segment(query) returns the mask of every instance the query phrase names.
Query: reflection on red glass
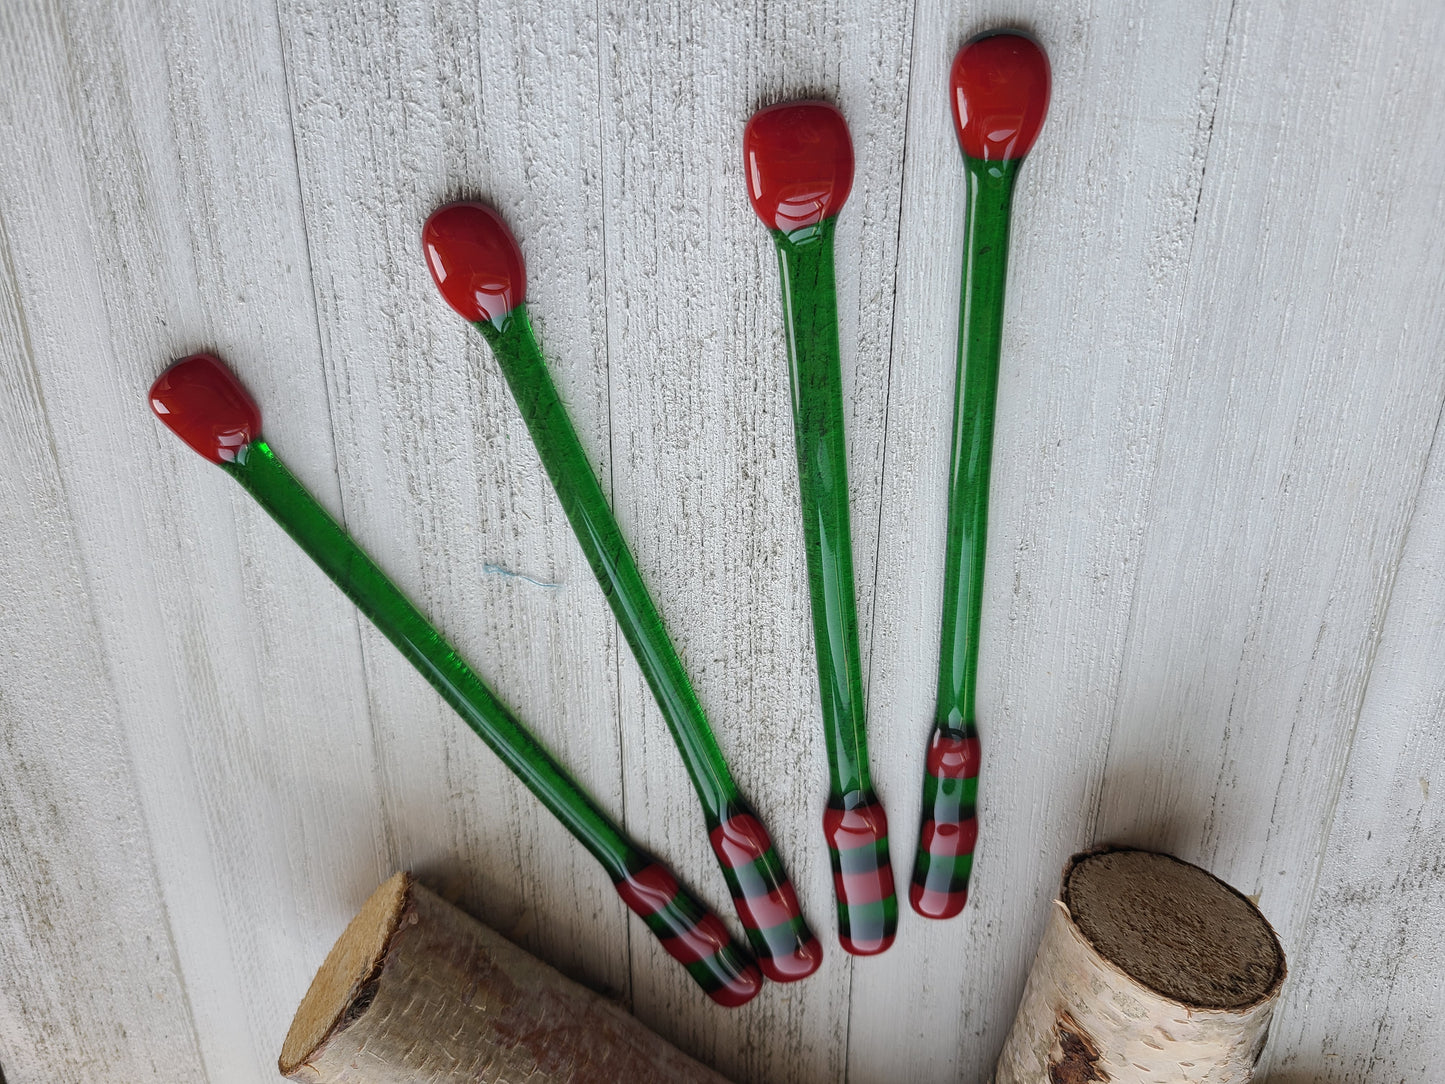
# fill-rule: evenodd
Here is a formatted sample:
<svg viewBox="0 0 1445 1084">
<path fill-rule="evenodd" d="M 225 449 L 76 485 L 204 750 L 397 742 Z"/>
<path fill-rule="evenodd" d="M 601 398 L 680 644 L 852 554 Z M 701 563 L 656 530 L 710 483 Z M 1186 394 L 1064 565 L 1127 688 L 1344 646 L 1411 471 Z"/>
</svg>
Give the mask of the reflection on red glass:
<svg viewBox="0 0 1445 1084">
<path fill-rule="evenodd" d="M 771 228 L 790 233 L 813 226 L 839 212 L 850 193 L 855 161 L 846 122 L 837 107 L 822 101 L 782 103 L 759 111 L 749 120 L 744 133 L 745 168 L 750 199 L 758 216 Z"/>
<path fill-rule="evenodd" d="M 261 422 L 259 408 L 222 361 L 210 354 L 196 354 L 176 362 L 162 373 L 153 384 L 149 396 L 150 406 L 162 422 L 199 454 L 216 463 L 234 461 L 241 450 L 260 434 Z"/>
<path fill-rule="evenodd" d="M 951 99 L 958 138 L 966 156 L 993 162 L 1023 158 L 1031 149 L 1042 126 L 1050 98 L 1051 78 L 1049 62 L 1041 47 L 1028 36 L 1012 31 L 979 36 L 966 43 L 955 56 L 950 75 Z"/>
<path fill-rule="evenodd" d="M 428 219 L 423 228 L 423 246 L 427 265 L 437 286 L 447 303 L 471 322 L 497 322 L 525 299 L 525 267 L 521 251 L 503 218 L 493 209 L 477 202 L 457 202 L 438 209 Z"/>
</svg>

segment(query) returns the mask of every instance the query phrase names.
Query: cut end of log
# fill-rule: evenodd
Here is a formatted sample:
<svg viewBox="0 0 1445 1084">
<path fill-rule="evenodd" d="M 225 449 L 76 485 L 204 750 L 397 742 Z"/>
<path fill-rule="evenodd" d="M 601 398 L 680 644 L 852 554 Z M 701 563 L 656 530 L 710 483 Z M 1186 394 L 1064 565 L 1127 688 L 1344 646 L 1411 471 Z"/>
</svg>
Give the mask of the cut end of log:
<svg viewBox="0 0 1445 1084">
<path fill-rule="evenodd" d="M 1273 998 L 1285 978 L 1285 956 L 1273 929 L 1255 905 L 1236 890 L 1204 870 L 1168 855 L 1120 848 L 1076 856 L 1065 870 L 1061 897 L 1084 936 L 1103 957 L 1146 988 L 1191 1008 L 1239 1011 Z"/>
<path fill-rule="evenodd" d="M 613 1080 L 632 1084 L 727 1084 L 722 1077 L 678 1051 L 614 1004 L 555 971 L 404 874 L 396 874 L 372 895 L 327 957 L 298 1010 L 278 1063 L 284 1077 L 309 1084 L 492 1084 L 587 1084 Z"/>
<path fill-rule="evenodd" d="M 1104 848 L 1074 856 L 1065 867 L 1060 897 L 1054 904 L 1013 1025 L 1005 1041 L 991 1084 L 1150 1084 L 1161 1081 L 1189 1081 L 1195 1084 L 1244 1084 L 1253 1079 L 1285 975 L 1285 957 L 1272 927 L 1250 900 L 1208 872 L 1167 855 L 1125 848 Z"/>
<path fill-rule="evenodd" d="M 288 1078 L 307 1063 L 333 1032 L 343 1027 L 370 1003 L 370 992 L 375 984 L 390 941 L 404 913 L 414 880 L 408 872 L 398 872 L 376 889 L 330 951 L 306 993 L 284 1041 L 279 1060 L 280 1073 Z"/>
</svg>

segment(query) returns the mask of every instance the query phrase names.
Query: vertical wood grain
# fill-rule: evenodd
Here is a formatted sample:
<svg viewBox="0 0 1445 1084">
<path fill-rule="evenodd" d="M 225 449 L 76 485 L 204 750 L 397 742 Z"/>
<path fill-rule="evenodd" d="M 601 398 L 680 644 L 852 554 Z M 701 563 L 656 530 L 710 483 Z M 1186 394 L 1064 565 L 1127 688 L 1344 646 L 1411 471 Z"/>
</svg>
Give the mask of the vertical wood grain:
<svg viewBox="0 0 1445 1084">
<path fill-rule="evenodd" d="M 829 864 L 821 829 L 827 782 L 808 603 L 774 242 L 747 204 L 741 147 L 742 127 L 756 108 L 795 97 L 835 100 L 848 119 L 857 157 L 854 190 L 841 216 L 836 242 L 855 561 L 864 629 L 871 609 L 910 29 L 907 5 L 658 5 L 641 14 L 628 4 L 603 3 L 602 110 L 614 487 L 620 520 L 742 788 L 767 822 L 826 955 L 821 971 L 796 986 L 769 986 L 748 1008 L 723 1017 L 689 996 L 675 974 L 657 967 L 654 947 L 636 942 L 634 1008 L 645 1021 L 739 1080 L 841 1081 L 846 1069 L 850 958 L 838 947 Z M 622 691 L 628 822 L 684 859 L 718 907 L 731 910 L 709 852 L 701 814 L 659 714 L 629 657 L 624 659 Z M 890 719 L 870 719 L 870 739 L 891 748 Z"/>
<path fill-rule="evenodd" d="M 1400 2 L 1383 7 L 1349 4 L 1309 17 L 1290 5 L 1242 5 L 1236 11 L 1209 156 L 1182 327 L 1171 343 L 1179 372 L 1166 400 L 1169 423 L 1161 446 L 1099 810 L 1099 836 L 1167 848 L 1256 896 L 1290 953 L 1303 943 L 1320 849 L 1340 786 L 1402 541 L 1445 395 L 1445 368 L 1420 361 L 1445 351 L 1445 312 L 1425 300 L 1439 292 L 1445 245 L 1431 228 L 1445 194 L 1435 166 L 1445 145 L 1434 122 L 1445 102 L 1433 57 L 1445 43 L 1445 11 Z"/>
<path fill-rule="evenodd" d="M 1438 435 L 1391 595 L 1337 802 L 1324 839 L 1320 879 L 1309 901 L 1309 931 L 1299 940 L 1284 1001 L 1275 1020 L 1268 1080 L 1275 1084 L 1378 1084 L 1434 1078 L 1445 1058 L 1445 989 L 1440 982 L 1440 944 L 1445 925 L 1445 806 L 1442 798 L 1440 736 L 1445 720 L 1445 687 L 1439 661 L 1445 653 L 1445 572 L 1439 555 L 1445 551 L 1445 447 Z"/>
<path fill-rule="evenodd" d="M 648 1024 L 739 1081 L 985 1080 L 1014 1011 L 1063 858 L 1099 838 L 1166 847 L 1256 895 L 1285 938 L 1293 973 L 1270 1048 L 1271 1079 L 1385 1082 L 1427 1077 L 1438 1058 L 1439 715 L 1442 347 L 1442 9 L 1398 0 L 1064 3 L 619 4 L 616 0 L 256 4 L 23 0 L 0 11 L 0 367 L 0 1060 L 8 1080 L 269 1080 L 284 1028 L 321 955 L 378 879 L 404 865 L 563 971 L 625 999 Z M 890 812 L 896 874 L 907 884 L 935 680 L 963 181 L 944 91 L 953 50 L 976 30 L 1011 24 L 1034 30 L 1054 61 L 1055 102 L 1015 198 L 981 658 L 982 836 L 969 908 L 949 923 L 903 915 L 897 944 L 880 958 L 853 961 L 838 949 L 820 820 L 825 785 L 774 252 L 744 197 L 740 130 L 754 108 L 799 95 L 832 97 L 849 117 L 859 168 L 837 241 L 855 550 L 875 780 Z M 715 1009 L 632 924 L 601 872 L 258 508 L 149 418 L 142 395 L 163 364 L 196 348 L 219 350 L 261 402 L 271 443 L 606 807 L 730 914 L 681 763 L 557 504 L 489 350 L 437 297 L 418 251 L 421 221 L 442 201 L 487 198 L 510 220 L 529 261 L 531 307 L 555 378 L 745 791 L 771 826 L 828 958 L 822 973 L 731 1013 Z"/>
<path fill-rule="evenodd" d="M 494 689 L 614 815 L 621 816 L 614 626 L 494 360 L 480 335 L 442 302 L 421 259 L 420 228 L 432 209 L 458 197 L 486 198 L 507 217 L 527 257 L 531 309 L 560 390 L 595 461 L 605 466 L 607 404 L 602 322 L 595 31 L 591 6 L 497 5 L 473 9 L 417 1 L 392 6 L 282 3 L 288 81 L 344 505 L 355 536 L 435 620 Z M 475 914 L 575 977 L 624 994 L 628 985 L 625 912 L 601 869 L 372 629 L 362 634 L 391 835 L 398 863 L 458 896 Z"/>
<path fill-rule="evenodd" d="M 163 13 L 155 6 L 93 4 L 25 14 L 4 37 L 5 126 L 22 169 L 6 170 L 0 188 L 22 306 L 30 319 L 35 366 L 98 628 L 89 646 L 108 666 L 206 1074 L 211 1081 L 263 1079 L 273 1071 L 275 1050 L 314 965 L 353 909 L 386 870 L 354 619 L 345 601 L 239 490 L 158 426 L 145 405 L 145 389 L 168 361 L 202 346 L 220 350 L 267 408 L 267 432 L 334 509 L 330 441 L 275 25 L 221 5 Z M 157 1009 L 137 988 L 131 1015 L 138 1030 Z M 114 951 L 99 939 L 84 946 L 91 955 Z"/>
<path fill-rule="evenodd" d="M 136 798 L 133 770 L 105 660 L 95 649 L 99 636 L 71 521 L 71 510 L 30 342 L 27 313 L 20 307 L 4 218 L 0 215 L 0 400 L 6 404 L 5 424 L 0 425 L 0 500 L 0 568 L 26 568 L 26 576 L 0 576 L 0 654 L 5 660 L 0 696 L 0 981 L 0 1060 L 12 1084 L 80 1084 L 105 1077 L 137 1081 L 206 1080 L 185 984 L 175 956 L 155 868 L 156 857 Z"/>
</svg>

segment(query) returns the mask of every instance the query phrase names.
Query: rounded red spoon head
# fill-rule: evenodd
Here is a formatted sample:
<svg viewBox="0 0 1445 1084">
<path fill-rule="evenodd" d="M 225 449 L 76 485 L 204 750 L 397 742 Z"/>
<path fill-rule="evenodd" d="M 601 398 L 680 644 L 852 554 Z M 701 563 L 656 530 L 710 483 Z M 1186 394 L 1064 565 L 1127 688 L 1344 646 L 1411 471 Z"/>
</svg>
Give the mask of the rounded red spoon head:
<svg viewBox="0 0 1445 1084">
<path fill-rule="evenodd" d="M 468 321 L 498 323 L 525 299 L 525 266 L 520 248 L 502 217 L 494 209 L 477 202 L 456 202 L 438 209 L 427 219 L 422 232 L 424 254 L 433 279 L 447 303 Z"/>
<path fill-rule="evenodd" d="M 768 227 L 791 234 L 839 213 L 849 194 L 854 172 L 854 152 L 844 116 L 835 106 L 825 101 L 805 101 L 779 104 L 757 111 L 747 123 L 743 137 L 745 165 L 749 194 L 754 210 Z"/>
<path fill-rule="evenodd" d="M 195 354 L 174 363 L 159 376 L 150 389 L 149 400 L 152 410 L 162 422 L 199 454 L 216 463 L 234 461 L 244 447 L 260 435 L 261 416 L 257 405 L 223 362 L 211 354 Z"/>
<path fill-rule="evenodd" d="M 1031 149 L 1042 126 L 1050 99 L 1051 73 L 1046 53 L 1032 38 L 1015 30 L 983 34 L 967 42 L 957 53 L 950 72 L 951 100 L 957 134 L 965 155 L 985 161 L 1021 160 Z"/>
</svg>

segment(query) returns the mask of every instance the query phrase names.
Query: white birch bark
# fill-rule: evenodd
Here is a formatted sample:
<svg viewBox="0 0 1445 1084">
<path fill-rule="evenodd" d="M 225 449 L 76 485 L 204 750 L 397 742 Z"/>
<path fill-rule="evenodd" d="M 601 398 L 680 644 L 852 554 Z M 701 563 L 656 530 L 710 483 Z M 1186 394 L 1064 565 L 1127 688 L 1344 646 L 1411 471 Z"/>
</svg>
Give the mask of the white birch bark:
<svg viewBox="0 0 1445 1084">
<path fill-rule="evenodd" d="M 1238 1084 L 1252 1080 L 1286 970 L 1274 931 L 1248 900 L 1196 867 L 1145 851 L 1076 856 L 1066 867 L 1062 899 L 1056 901 L 993 1078 L 994 1084 Z M 1123 858 L 1127 867 L 1094 883 L 1087 894 L 1069 893 L 1071 875 L 1092 858 Z"/>
<path fill-rule="evenodd" d="M 679 1052 L 619 1007 L 566 978 L 411 879 L 398 872 L 372 895 L 332 949 L 299 1007 L 278 1062 L 283 1076 L 312 1084 L 463 1084 L 560 1084 L 564 1082 L 624 1081 L 632 1084 L 726 1084 L 725 1079 Z"/>
</svg>

